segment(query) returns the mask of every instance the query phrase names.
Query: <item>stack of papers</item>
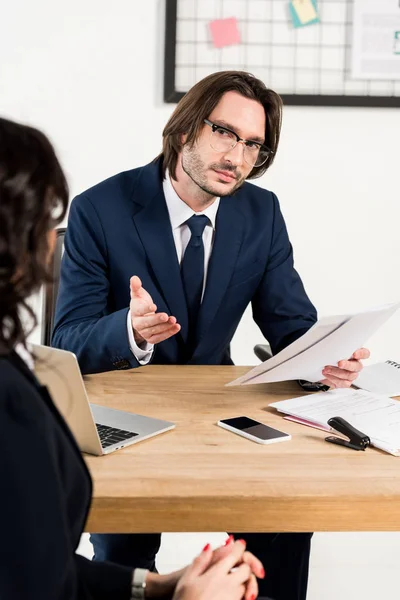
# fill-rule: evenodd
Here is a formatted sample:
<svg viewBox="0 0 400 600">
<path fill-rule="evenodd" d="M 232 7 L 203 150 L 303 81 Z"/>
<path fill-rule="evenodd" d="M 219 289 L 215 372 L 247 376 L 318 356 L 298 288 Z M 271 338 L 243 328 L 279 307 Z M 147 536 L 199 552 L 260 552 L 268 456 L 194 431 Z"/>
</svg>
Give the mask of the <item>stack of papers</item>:
<svg viewBox="0 0 400 600">
<path fill-rule="evenodd" d="M 287 415 L 293 420 L 322 429 L 333 431 L 328 424 L 328 420 L 333 417 L 342 417 L 358 430 L 370 437 L 371 444 L 378 448 L 395 456 L 400 456 L 400 402 L 389 397 L 368 392 L 363 390 L 343 389 L 338 389 L 273 403 L 270 406 Z"/>
<path fill-rule="evenodd" d="M 400 303 L 394 303 L 355 314 L 326 317 L 322 318 L 301 337 L 276 355 L 254 368 L 245 375 L 226 385 L 244 385 L 302 379 L 312 382 L 323 380 L 322 369 L 327 365 L 336 365 L 339 361 L 350 357 L 354 351 L 363 346 L 368 339 L 399 309 Z"/>
</svg>

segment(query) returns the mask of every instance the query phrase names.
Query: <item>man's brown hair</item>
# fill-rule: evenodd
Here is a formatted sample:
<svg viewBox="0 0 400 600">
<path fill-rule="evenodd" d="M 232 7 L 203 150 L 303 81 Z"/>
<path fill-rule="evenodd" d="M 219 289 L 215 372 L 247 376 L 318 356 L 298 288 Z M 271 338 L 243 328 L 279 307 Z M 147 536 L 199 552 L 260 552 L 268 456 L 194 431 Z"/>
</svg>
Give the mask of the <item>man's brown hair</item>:
<svg viewBox="0 0 400 600">
<path fill-rule="evenodd" d="M 259 102 L 264 108 L 266 120 L 265 137 L 265 145 L 272 151 L 267 160 L 263 165 L 253 168 L 247 179 L 259 177 L 266 172 L 273 161 L 277 150 L 280 136 L 282 113 L 282 101 L 279 95 L 266 87 L 264 83 L 253 75 L 243 71 L 222 71 L 207 76 L 192 87 L 179 102 L 164 129 L 163 134 L 163 149 L 159 157 L 163 162 L 163 176 L 168 170 L 172 178 L 176 180 L 176 171 L 178 155 L 182 148 L 181 136 L 186 133 L 188 145 L 194 143 L 204 125 L 204 119 L 208 118 L 211 113 L 226 92 L 234 91 L 245 97 Z"/>
</svg>

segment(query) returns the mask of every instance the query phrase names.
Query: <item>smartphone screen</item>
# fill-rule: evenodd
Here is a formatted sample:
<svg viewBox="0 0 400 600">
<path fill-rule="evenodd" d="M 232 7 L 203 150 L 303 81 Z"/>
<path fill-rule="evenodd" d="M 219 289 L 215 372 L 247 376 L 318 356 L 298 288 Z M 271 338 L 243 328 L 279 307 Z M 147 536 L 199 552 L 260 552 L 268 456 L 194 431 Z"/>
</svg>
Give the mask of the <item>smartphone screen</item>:
<svg viewBox="0 0 400 600">
<path fill-rule="evenodd" d="M 267 440 L 285 437 L 291 437 L 285 433 L 270 427 L 259 422 L 244 416 L 234 418 L 221 420 L 221 422 L 231 427 L 249 434 L 262 440 Z"/>
</svg>

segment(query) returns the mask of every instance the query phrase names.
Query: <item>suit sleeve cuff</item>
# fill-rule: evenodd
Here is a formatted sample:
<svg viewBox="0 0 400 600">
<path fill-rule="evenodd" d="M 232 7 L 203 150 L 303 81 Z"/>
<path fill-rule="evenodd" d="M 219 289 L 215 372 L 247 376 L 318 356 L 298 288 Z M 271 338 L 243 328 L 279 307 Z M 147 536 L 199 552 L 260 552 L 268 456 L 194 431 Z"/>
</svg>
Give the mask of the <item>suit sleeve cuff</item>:
<svg viewBox="0 0 400 600">
<path fill-rule="evenodd" d="M 141 366 L 143 366 L 149 363 L 151 359 L 155 345 L 145 342 L 139 346 L 138 346 L 134 338 L 133 328 L 132 326 L 130 309 L 127 316 L 127 327 L 129 342 L 130 349 L 132 353 L 138 361 Z"/>
</svg>

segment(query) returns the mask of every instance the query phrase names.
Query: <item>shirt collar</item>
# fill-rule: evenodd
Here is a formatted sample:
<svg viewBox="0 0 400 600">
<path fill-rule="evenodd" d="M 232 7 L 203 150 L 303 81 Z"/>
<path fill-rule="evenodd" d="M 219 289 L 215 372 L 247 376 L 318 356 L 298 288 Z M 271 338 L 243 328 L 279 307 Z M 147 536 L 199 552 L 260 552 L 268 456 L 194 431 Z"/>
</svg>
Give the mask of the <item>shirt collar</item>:
<svg viewBox="0 0 400 600">
<path fill-rule="evenodd" d="M 163 182 L 163 189 L 171 224 L 173 230 L 179 227 L 195 214 L 200 215 L 204 215 L 208 217 L 214 230 L 215 230 L 216 217 L 220 201 L 219 197 L 208 207 L 204 211 L 198 212 L 194 212 L 178 195 L 173 187 L 169 173 L 167 170 L 166 177 Z"/>
</svg>

